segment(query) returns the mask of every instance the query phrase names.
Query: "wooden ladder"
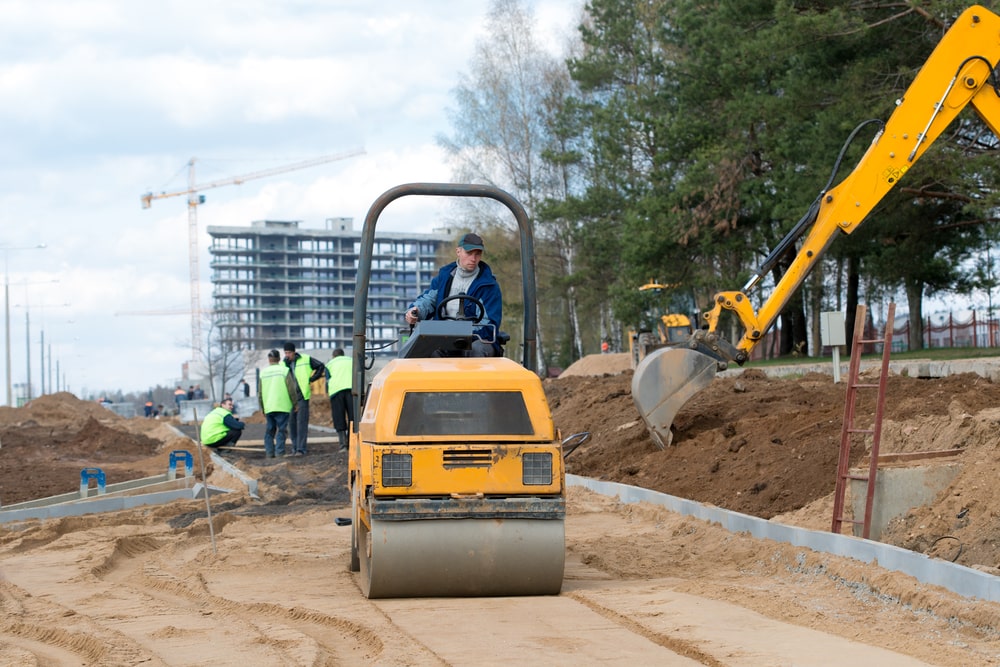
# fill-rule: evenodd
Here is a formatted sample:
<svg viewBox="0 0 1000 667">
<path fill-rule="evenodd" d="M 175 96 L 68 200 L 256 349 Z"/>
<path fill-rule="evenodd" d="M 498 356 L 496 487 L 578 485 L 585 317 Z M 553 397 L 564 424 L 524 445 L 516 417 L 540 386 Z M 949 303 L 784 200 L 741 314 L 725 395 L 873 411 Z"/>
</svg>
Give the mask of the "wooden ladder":
<svg viewBox="0 0 1000 667">
<path fill-rule="evenodd" d="M 867 309 L 863 304 L 857 307 L 849 370 L 837 474 L 831 531 L 840 535 L 844 522 L 862 525 L 862 537 L 868 539 L 870 535 L 872 513 L 887 381 L 894 323 L 895 303 L 890 303 L 882 339 L 863 340 Z M 871 434 L 872 440 L 868 476 L 851 475 L 849 470 L 852 439 L 854 434 Z M 859 381 L 861 357 L 864 343 L 883 343 L 881 369 L 877 383 L 863 383 Z M 846 519 L 844 513 L 845 496 L 849 480 L 867 481 L 867 492 L 863 520 Z M 854 426 L 858 389 L 877 389 L 876 407 L 872 429 L 859 429 Z"/>
</svg>

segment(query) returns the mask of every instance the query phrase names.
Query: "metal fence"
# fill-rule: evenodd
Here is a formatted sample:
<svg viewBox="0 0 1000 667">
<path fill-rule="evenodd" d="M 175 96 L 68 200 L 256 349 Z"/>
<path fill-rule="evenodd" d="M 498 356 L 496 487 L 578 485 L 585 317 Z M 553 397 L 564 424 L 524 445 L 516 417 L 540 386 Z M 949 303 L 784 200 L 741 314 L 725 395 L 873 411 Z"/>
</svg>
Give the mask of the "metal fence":
<svg viewBox="0 0 1000 667">
<path fill-rule="evenodd" d="M 923 327 L 923 349 L 940 348 L 990 348 L 1000 346 L 1000 318 L 990 318 L 987 313 L 971 310 L 959 315 L 952 313 L 924 317 Z M 768 331 L 751 353 L 751 361 L 776 358 L 779 354 L 780 328 L 775 327 Z M 910 325 L 906 314 L 896 314 L 892 339 L 892 352 L 909 351 L 909 337 Z M 883 326 L 875 326 L 869 320 L 862 338 L 866 340 L 879 340 L 884 338 Z M 865 344 L 864 354 L 881 354 L 882 344 Z M 828 356 L 832 353 L 828 346 L 819 351 L 810 350 L 812 356 Z M 854 331 L 846 331 L 848 339 Z"/>
<path fill-rule="evenodd" d="M 969 315 L 962 320 L 950 312 L 939 324 L 934 324 L 930 316 L 924 319 L 923 334 L 924 348 L 960 348 L 995 347 L 1000 345 L 1000 320 L 969 310 Z M 903 319 L 893 332 L 893 352 L 909 350 L 909 320 Z"/>
</svg>

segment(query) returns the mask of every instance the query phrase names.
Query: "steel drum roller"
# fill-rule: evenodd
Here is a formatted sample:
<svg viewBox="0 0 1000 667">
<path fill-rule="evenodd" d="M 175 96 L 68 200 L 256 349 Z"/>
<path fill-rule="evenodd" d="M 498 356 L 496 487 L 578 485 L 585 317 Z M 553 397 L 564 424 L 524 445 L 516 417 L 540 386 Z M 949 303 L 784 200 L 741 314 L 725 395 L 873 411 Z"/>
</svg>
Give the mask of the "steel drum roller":
<svg viewBox="0 0 1000 667">
<path fill-rule="evenodd" d="M 541 595 L 558 594 L 562 584 L 565 560 L 564 520 L 502 519 L 446 519 L 397 521 L 375 519 L 370 533 L 363 528 L 359 546 L 362 585 L 368 598 Z"/>
</svg>

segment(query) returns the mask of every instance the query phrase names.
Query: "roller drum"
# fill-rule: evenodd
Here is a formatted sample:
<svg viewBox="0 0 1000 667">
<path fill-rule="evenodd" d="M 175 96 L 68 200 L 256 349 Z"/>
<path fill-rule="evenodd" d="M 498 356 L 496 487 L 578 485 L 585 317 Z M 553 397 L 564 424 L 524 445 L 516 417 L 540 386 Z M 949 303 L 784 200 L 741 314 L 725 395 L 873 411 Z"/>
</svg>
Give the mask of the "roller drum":
<svg viewBox="0 0 1000 667">
<path fill-rule="evenodd" d="M 365 595 L 369 598 L 545 595 L 559 593 L 563 579 L 565 559 L 564 520 L 508 519 L 439 519 L 399 521 L 374 519 L 370 533 L 362 526 L 359 537 L 361 556 L 361 580 Z"/>
</svg>

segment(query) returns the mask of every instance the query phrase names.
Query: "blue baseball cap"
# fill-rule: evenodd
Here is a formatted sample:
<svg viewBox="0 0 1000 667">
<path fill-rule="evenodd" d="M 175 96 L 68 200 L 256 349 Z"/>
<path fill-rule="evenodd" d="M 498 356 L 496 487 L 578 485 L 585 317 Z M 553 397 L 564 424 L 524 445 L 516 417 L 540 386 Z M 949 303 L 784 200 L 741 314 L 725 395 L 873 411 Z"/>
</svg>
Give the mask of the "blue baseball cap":
<svg viewBox="0 0 1000 667">
<path fill-rule="evenodd" d="M 483 239 L 478 235 L 474 233 L 468 233 L 463 236 L 459 242 L 458 247 L 460 247 L 467 252 L 475 250 L 484 251 L 484 246 Z"/>
</svg>

